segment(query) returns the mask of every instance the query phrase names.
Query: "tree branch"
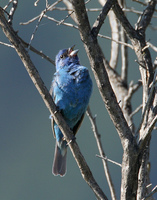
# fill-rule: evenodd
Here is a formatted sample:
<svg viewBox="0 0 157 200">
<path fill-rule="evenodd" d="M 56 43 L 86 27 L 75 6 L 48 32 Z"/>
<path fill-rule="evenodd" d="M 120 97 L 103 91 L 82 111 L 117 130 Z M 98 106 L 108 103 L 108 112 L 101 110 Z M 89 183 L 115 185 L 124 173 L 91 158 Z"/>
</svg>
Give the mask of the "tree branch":
<svg viewBox="0 0 157 200">
<path fill-rule="evenodd" d="M 92 125 L 93 132 L 96 140 L 99 152 L 101 157 L 105 158 L 106 156 L 106 155 L 103 149 L 101 141 L 100 134 L 98 133 L 98 129 L 96 123 L 96 118 L 92 116 L 92 115 L 89 105 L 86 112 L 89 118 Z M 104 169 L 106 177 L 109 187 L 112 199 L 112 200 L 116 200 L 117 199 L 116 197 L 115 190 L 111 177 L 108 166 L 107 160 L 103 159 L 102 160 Z"/>
<path fill-rule="evenodd" d="M 147 26 L 149 25 L 152 18 L 153 14 L 155 10 L 156 0 L 151 0 L 148 4 L 147 8 L 144 10 L 142 14 L 138 20 L 137 24 L 136 25 L 136 30 L 137 30 L 141 33 L 143 33 L 141 34 L 145 33 Z"/>
<path fill-rule="evenodd" d="M 134 138 L 130 129 L 125 119 L 117 101 L 114 93 L 110 84 L 107 73 L 104 66 L 103 59 L 103 55 L 99 45 L 98 46 L 97 38 L 92 35 L 91 31 L 88 18 L 83 0 L 71 0 L 72 5 L 75 12 L 76 19 L 80 32 L 81 38 L 84 43 L 85 49 L 89 58 L 91 66 L 93 72 L 101 95 L 109 114 L 120 137 L 124 152 L 123 156 L 122 179 L 122 189 L 121 189 L 126 196 L 122 199 L 128 199 L 126 200 L 132 199 L 132 197 L 136 192 L 137 186 L 137 182 L 135 181 L 137 177 L 138 168 L 137 163 L 137 149 L 138 149 L 135 138 Z"/>
<path fill-rule="evenodd" d="M 94 24 L 93 23 L 93 27 L 91 31 L 94 36 L 96 37 L 98 34 L 102 25 L 103 25 L 105 19 L 109 11 L 113 5 L 115 1 L 116 0 L 107 0 L 107 1 L 103 7 L 102 11 L 101 12 L 97 18 Z"/>
<path fill-rule="evenodd" d="M 111 52 L 110 63 L 109 61 L 110 66 L 114 69 L 116 69 L 118 61 L 119 51 L 119 43 L 115 42 L 118 41 L 119 41 L 119 27 L 118 20 L 117 20 L 115 15 L 113 11 L 114 10 L 110 10 L 109 14 L 108 12 L 109 21 L 111 29 L 111 39 L 112 37 L 111 44 Z M 106 2 L 106 0 L 99 0 L 100 4 L 103 6 Z M 98 34 L 99 36 L 101 35 L 99 34 Z"/>
<path fill-rule="evenodd" d="M 157 185 L 156 185 L 149 194 L 142 199 L 143 200 L 148 200 L 149 198 L 150 197 L 157 192 Z"/>
</svg>

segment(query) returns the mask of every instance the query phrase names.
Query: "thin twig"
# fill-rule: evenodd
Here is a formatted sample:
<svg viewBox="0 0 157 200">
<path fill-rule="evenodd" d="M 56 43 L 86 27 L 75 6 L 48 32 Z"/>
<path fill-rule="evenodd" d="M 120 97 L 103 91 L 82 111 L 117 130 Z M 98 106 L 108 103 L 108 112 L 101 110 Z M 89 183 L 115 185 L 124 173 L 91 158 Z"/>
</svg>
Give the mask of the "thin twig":
<svg viewBox="0 0 157 200">
<path fill-rule="evenodd" d="M 40 0 L 36 0 L 34 4 L 34 6 L 38 6 L 37 5 Z"/>
<path fill-rule="evenodd" d="M 133 8 L 123 8 L 122 10 L 125 12 L 130 12 L 140 15 L 144 12 L 136 10 Z M 155 15 L 151 16 L 154 18 L 157 18 L 157 16 Z"/>
<path fill-rule="evenodd" d="M 20 22 L 20 25 L 27 25 L 31 23 L 40 17 L 40 15 L 37 16 L 31 19 L 26 22 Z"/>
<path fill-rule="evenodd" d="M 108 157 L 103 157 L 99 155 L 96 155 L 96 157 L 98 157 L 102 159 L 107 160 L 107 161 L 112 163 L 118 166 L 122 167 L 122 165 L 121 164 L 117 162 L 107 158 Z"/>
<path fill-rule="evenodd" d="M 10 0 L 9 3 L 2 9 L 6 10 L 12 2 L 14 0 Z"/>
<path fill-rule="evenodd" d="M 140 16 L 137 22 L 136 26 L 136 30 L 137 30 L 141 33 L 145 32 L 147 27 L 150 23 L 151 20 L 154 13 L 155 8 L 156 4 L 156 1 L 149 1 L 149 2 L 146 8 Z"/>
<path fill-rule="evenodd" d="M 48 61 L 54 65 L 55 65 L 55 61 L 53 60 L 42 52 L 43 51 L 38 51 L 37 49 L 32 46 L 30 46 L 30 50 L 40 56 Z M 0 44 L 8 47 L 14 48 L 14 46 L 0 41 Z M 27 48 L 29 44 L 27 43 L 19 37 L 21 41 L 25 48 L 26 47 Z"/>
<path fill-rule="evenodd" d="M 120 41 L 115 40 L 108 36 L 105 36 L 101 34 L 98 34 L 99 37 L 107 39 L 113 41 L 122 45 L 124 45 L 132 49 L 133 49 L 133 46 L 130 44 Z"/>
<path fill-rule="evenodd" d="M 107 0 L 105 4 L 102 9 L 102 10 L 94 23 L 91 31 L 94 36 L 96 37 L 98 34 L 100 30 L 100 28 L 101 28 L 108 13 L 112 6 L 113 6 L 113 2 L 109 0 Z"/>
<path fill-rule="evenodd" d="M 0 41 L 0 44 L 3 45 L 4 45 L 8 47 L 14 48 L 14 46 L 6 43 L 4 43 Z"/>
<path fill-rule="evenodd" d="M 150 46 L 148 47 L 150 47 L 155 51 L 157 52 L 157 47 L 152 44 L 149 42 L 146 43 Z"/>
<path fill-rule="evenodd" d="M 53 10 L 66 11 L 72 11 L 72 9 L 64 7 L 54 7 Z M 103 9 L 101 8 L 86 8 L 86 11 L 89 12 L 99 12 Z"/>
<path fill-rule="evenodd" d="M 137 130 L 136 134 L 138 134 L 138 133 L 140 130 L 143 123 L 145 116 L 147 119 L 149 109 L 149 105 L 152 99 L 152 97 L 154 89 L 156 82 L 157 73 L 157 69 L 156 68 L 153 81 L 151 87 L 149 95 L 145 106 L 142 114 L 142 118 L 138 129 Z"/>
<path fill-rule="evenodd" d="M 145 3 L 139 0 L 131 0 L 138 3 L 144 6 L 147 6 L 147 3 Z M 154 10 L 157 12 L 157 9 Z"/>
<path fill-rule="evenodd" d="M 142 86 L 142 82 L 140 81 L 139 81 L 135 84 L 134 85 L 132 80 L 129 85 L 128 93 L 126 97 L 125 98 L 126 103 L 127 102 L 131 100 L 129 99 L 131 99 L 133 94 Z"/>
<path fill-rule="evenodd" d="M 37 23 L 33 32 L 29 43 L 28 50 L 28 52 L 32 41 L 34 38 L 36 32 L 42 19 L 46 12 L 50 10 L 58 4 L 58 3 L 62 1 L 63 0 L 59 0 L 57 1 L 51 5 L 50 6 L 46 5 L 49 6 L 45 8 L 41 13 Z"/>
<path fill-rule="evenodd" d="M 131 118 L 142 109 L 142 104 L 138 106 L 130 115 Z"/>
<path fill-rule="evenodd" d="M 74 25 L 70 23 L 68 23 L 62 22 L 62 25 L 68 26 L 73 28 L 78 29 L 78 26 Z M 50 20 L 56 22 L 54 23 L 58 23 L 61 22 L 53 18 L 46 15 L 44 15 L 44 17 Z"/>
<path fill-rule="evenodd" d="M 145 3 L 139 0 L 131 0 L 138 3 L 144 6 L 147 6 L 147 3 Z"/>
<path fill-rule="evenodd" d="M 123 45 L 121 45 L 121 64 L 122 62 L 121 67 L 121 79 L 125 82 L 123 83 L 127 84 L 128 74 L 128 50 L 127 46 Z M 122 42 L 127 43 L 128 41 L 128 39 L 125 31 L 122 25 L 120 25 L 120 37 Z M 121 7 L 126 8 L 126 4 L 125 1 L 121 0 L 120 1 Z M 126 16 L 126 13 L 125 14 Z"/>
<path fill-rule="evenodd" d="M 43 51 L 38 51 L 37 49 L 32 46 L 30 46 L 30 50 L 40 56 L 48 61 L 54 65 L 55 65 L 55 61 L 53 60 L 42 52 Z M 19 38 L 24 46 L 24 47 L 28 48 L 28 46 L 29 44 L 24 41 L 24 40 L 19 37 Z"/>
<path fill-rule="evenodd" d="M 157 185 L 156 185 L 149 194 L 142 199 L 142 200 L 146 200 L 150 198 L 148 197 L 150 197 L 157 192 Z"/>
<path fill-rule="evenodd" d="M 75 11 L 71 11 L 65 18 L 60 21 L 57 25 L 61 25 L 68 17 L 69 19 L 69 15 L 70 17 L 74 12 Z"/>
<path fill-rule="evenodd" d="M 104 38 L 115 42 L 122 45 L 126 46 L 132 49 L 133 49 L 133 46 L 131 44 L 125 43 L 124 42 L 115 40 L 108 36 L 102 35 L 103 34 L 99 34 L 97 35 L 101 38 Z M 20 25 L 27 25 L 31 23 L 40 17 L 40 15 L 39 15 L 35 17 L 26 22 L 21 22 Z M 60 23 L 60 21 L 55 19 L 54 18 L 49 16 L 45 14 L 44 14 L 43 18 L 44 17 L 52 21 L 53 21 L 58 24 Z M 78 29 L 78 26 L 74 25 L 70 23 L 66 23 L 62 22 L 61 24 L 67 26 L 77 29 Z"/>
<path fill-rule="evenodd" d="M 12 2 L 11 0 L 7 6 L 6 5 L 4 9 L 6 9 L 10 3 L 11 1 L 12 5 L 12 6 L 10 10 L 8 21 L 11 25 L 12 24 L 13 16 L 17 8 L 18 2 L 18 0 L 13 0 Z"/>
<path fill-rule="evenodd" d="M 100 133 L 99 135 L 98 130 L 96 122 L 96 117 L 93 117 L 89 106 L 88 107 L 86 112 L 89 118 L 92 125 L 93 132 L 97 143 L 98 149 L 100 154 L 103 158 L 106 157 L 105 153 L 103 149 L 100 137 Z M 102 160 L 105 173 L 108 184 L 110 189 L 111 195 L 113 200 L 114 200 L 118 199 L 116 197 L 114 185 L 113 185 L 111 177 L 108 166 L 107 160 L 104 159 Z"/>
<path fill-rule="evenodd" d="M 156 115 L 151 122 L 144 131 L 142 137 L 141 139 L 140 137 L 139 144 L 139 151 L 140 153 L 143 148 L 144 146 L 145 148 L 146 142 L 147 144 L 148 138 L 149 138 L 154 127 L 157 121 L 157 115 Z"/>
</svg>

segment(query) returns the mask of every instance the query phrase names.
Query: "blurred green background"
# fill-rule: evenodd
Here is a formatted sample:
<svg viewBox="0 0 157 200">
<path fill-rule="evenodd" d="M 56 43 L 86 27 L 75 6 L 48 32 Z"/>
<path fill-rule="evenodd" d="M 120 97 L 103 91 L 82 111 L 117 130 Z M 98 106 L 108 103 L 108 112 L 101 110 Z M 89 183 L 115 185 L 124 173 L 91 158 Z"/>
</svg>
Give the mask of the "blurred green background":
<svg viewBox="0 0 157 200">
<path fill-rule="evenodd" d="M 48 200 L 52 199 L 59 200 L 76 199 L 74 200 L 87 199 L 96 199 L 92 191 L 84 181 L 70 151 L 68 151 L 67 170 L 67 175 L 63 178 L 53 176 L 51 172 L 54 151 L 55 141 L 52 134 L 49 117 L 49 113 L 26 71 L 20 59 L 14 49 L 1 45 L 0 46 L 0 136 L 0 200 Z M 81 64 L 87 66 L 90 70 L 90 65 L 81 40 L 78 31 L 73 28 L 67 27 L 62 25 L 58 26 L 53 22 L 43 19 L 41 22 L 32 44 L 36 48 L 42 51 L 53 59 L 60 49 L 67 48 L 75 44 L 77 49 L 80 49 L 79 54 Z M 93 115 L 97 114 L 97 121 L 99 132 L 100 132 L 104 149 L 108 158 L 121 163 L 122 157 L 122 149 L 119 137 L 109 117 L 98 91 L 91 71 L 90 71 L 94 84 L 94 89 L 90 104 Z M 91 169 L 96 180 L 110 200 L 111 199 L 109 190 L 104 173 L 101 160 L 95 156 L 98 151 L 89 120 L 86 116 L 77 136 L 77 141 L 84 156 Z M 21 22 L 25 22 L 40 14 L 45 7 L 45 0 L 40 0 L 37 7 L 34 6 L 34 0 L 29 0 L 25 1 L 19 1 L 18 8 L 15 14 L 13 24 L 14 30 L 18 31 L 19 36 L 28 42 L 36 25 L 37 21 L 25 26 L 18 25 Z M 54 66 L 45 60 L 33 53 L 29 52 L 32 60 L 37 68 L 44 82 L 49 90 L 52 78 L 55 71 Z M 156 154 L 157 148 L 156 142 L 157 138 L 157 132 L 153 131 L 151 143 L 151 152 L 150 156 L 151 166 L 151 180 L 153 187 L 157 184 L 157 174 L 156 170 L 157 164 Z M 129 82 L 133 79 L 136 81 L 141 78 L 138 70 L 138 66 L 135 62 L 136 57 L 133 51 L 129 49 Z M 120 193 L 120 181 L 121 171 L 120 167 L 109 163 L 111 174 L 116 189 L 118 200 Z M 110 59 L 110 41 L 103 39 L 98 39 L 107 59 Z M 54 11 L 48 14 L 61 21 L 67 14 L 66 12 Z M 157 46 L 156 33 L 150 29 L 147 33 L 147 39 L 150 39 L 153 44 Z M 110 36 L 110 30 L 107 18 L 101 30 L 102 34 Z M 135 95 L 133 98 L 133 110 L 141 103 L 141 96 Z M 134 14 L 127 14 L 133 26 L 139 17 Z M 101 7 L 95 0 L 86 5 L 88 8 Z M 89 13 L 91 25 L 95 20 L 98 12 Z M 8 43 L 1 29 L 0 31 L 0 41 Z M 137 127 L 140 121 L 140 114 L 137 114 L 134 119 Z M 6 0 L 2 0 L 0 6 L 2 7 L 9 2 Z M 137 4 L 130 5 L 142 10 L 145 9 Z M 154 61 L 156 54 L 150 49 Z M 152 19 L 152 25 L 157 25 L 156 20 Z M 64 6 L 61 2 L 58 6 Z M 66 22 L 72 22 L 69 18 Z M 121 66 L 119 60 L 119 71 Z M 50 4 L 56 1 L 49 1 Z"/>
</svg>

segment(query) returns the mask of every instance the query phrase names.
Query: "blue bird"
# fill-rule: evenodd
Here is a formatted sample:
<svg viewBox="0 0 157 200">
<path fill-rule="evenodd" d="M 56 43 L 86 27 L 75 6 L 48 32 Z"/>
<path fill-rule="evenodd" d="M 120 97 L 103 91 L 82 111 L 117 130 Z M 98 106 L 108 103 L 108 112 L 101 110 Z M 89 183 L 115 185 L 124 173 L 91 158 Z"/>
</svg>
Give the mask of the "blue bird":
<svg viewBox="0 0 157 200">
<path fill-rule="evenodd" d="M 86 110 L 88 106 L 90 97 L 92 92 L 92 82 L 87 68 L 80 65 L 79 59 L 77 54 L 79 50 L 74 50 L 74 46 L 68 49 L 60 50 L 56 57 L 55 63 L 56 65 L 56 72 L 55 72 L 51 87 L 50 92 L 55 103 L 65 120 L 68 125 L 75 135 L 84 117 Z M 66 172 L 66 165 L 67 147 L 67 143 L 64 138 L 62 133 L 58 126 L 54 121 L 52 117 L 51 118 L 53 134 L 56 139 L 56 144 L 53 163 L 52 172 L 55 176 L 56 175 L 64 176 Z"/>
</svg>

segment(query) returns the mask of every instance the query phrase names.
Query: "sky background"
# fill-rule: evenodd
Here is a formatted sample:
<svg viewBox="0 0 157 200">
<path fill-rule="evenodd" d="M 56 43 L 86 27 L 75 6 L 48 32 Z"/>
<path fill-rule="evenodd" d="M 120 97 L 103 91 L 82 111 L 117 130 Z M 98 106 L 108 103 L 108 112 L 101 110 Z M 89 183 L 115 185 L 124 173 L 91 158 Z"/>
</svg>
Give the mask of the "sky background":
<svg viewBox="0 0 157 200">
<path fill-rule="evenodd" d="M 0 58 L 1 62 L 0 67 L 0 200 L 51 200 L 49 199 L 61 200 L 76 199 L 74 200 L 86 199 L 95 200 L 95 196 L 83 179 L 70 151 L 68 149 L 67 166 L 67 175 L 63 178 L 52 176 L 52 165 L 55 143 L 52 133 L 49 117 L 49 112 L 27 73 L 20 59 L 14 49 L 0 45 Z M 94 78 L 90 69 L 90 65 L 78 32 L 76 29 L 61 25 L 57 26 L 54 22 L 43 19 L 41 22 L 32 44 L 37 49 L 42 51 L 54 60 L 56 55 L 60 49 L 68 48 L 75 44 L 77 49 L 79 49 L 79 57 L 82 65 L 87 66 L 93 79 L 94 88 L 90 104 L 93 115 L 97 115 L 97 124 L 105 152 L 108 158 L 121 163 L 122 159 L 122 149 L 119 137 L 109 117 L 96 86 Z M 77 135 L 77 141 L 84 156 L 96 180 L 110 200 L 111 199 L 109 190 L 104 173 L 101 160 L 94 155 L 99 154 L 89 120 L 86 116 L 84 121 Z M 25 26 L 19 25 L 20 22 L 25 22 L 40 14 L 45 7 L 45 0 L 40 0 L 37 7 L 34 6 L 34 0 L 28 0 L 26 1 L 19 1 L 18 8 L 15 14 L 13 24 L 14 29 L 22 39 L 28 42 L 36 25 L 37 21 Z M 51 82 L 55 69 L 53 65 L 36 54 L 29 52 L 32 60 L 35 65 L 48 89 L 50 88 Z M 157 138 L 157 132 L 153 131 L 151 143 L 151 151 L 150 155 L 151 167 L 151 180 L 153 187 L 157 184 L 157 172 L 156 174 L 157 162 L 156 156 L 157 148 L 156 142 Z M 129 82 L 133 79 L 135 83 L 140 79 L 140 74 L 138 70 L 138 66 L 135 61 L 136 57 L 135 53 L 129 49 Z M 118 198 L 120 194 L 120 181 L 121 171 L 120 167 L 109 163 L 111 174 Z M 110 41 L 103 39 L 98 39 L 106 57 L 109 61 L 110 55 Z M 156 32 L 149 29 L 147 32 L 147 39 L 157 47 Z M 54 11 L 48 14 L 58 20 L 61 20 L 67 16 L 67 12 Z M 132 100 L 133 104 L 133 111 L 141 102 L 142 94 L 140 90 L 140 95 L 134 95 Z M 108 23 L 108 19 L 106 19 L 104 25 L 101 29 L 101 33 L 110 37 L 110 29 Z M 101 8 L 101 5 L 94 0 L 87 4 L 87 8 Z M 137 14 L 127 14 L 133 27 L 138 18 Z M 99 12 L 93 12 L 89 14 L 91 26 L 93 24 Z M 8 43 L 8 41 L 0 28 L 0 41 Z M 140 113 L 133 117 L 137 128 L 140 121 Z M 132 6 L 137 9 L 143 10 L 144 8 L 135 3 L 132 3 L 127 6 Z M 8 1 L 4 0 L 0 2 L 0 6 L 4 7 Z M 152 56 L 152 60 L 154 61 L 156 53 L 150 49 Z M 152 21 L 152 25 L 157 26 L 156 17 Z M 119 72 L 121 64 L 120 59 L 117 67 Z M 72 22 L 71 18 L 66 20 L 66 22 Z M 65 6 L 61 2 L 59 6 Z M 56 1 L 49 1 L 50 4 Z M 157 199 L 157 194 L 153 196 Z"/>
</svg>

